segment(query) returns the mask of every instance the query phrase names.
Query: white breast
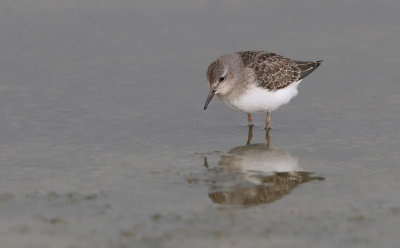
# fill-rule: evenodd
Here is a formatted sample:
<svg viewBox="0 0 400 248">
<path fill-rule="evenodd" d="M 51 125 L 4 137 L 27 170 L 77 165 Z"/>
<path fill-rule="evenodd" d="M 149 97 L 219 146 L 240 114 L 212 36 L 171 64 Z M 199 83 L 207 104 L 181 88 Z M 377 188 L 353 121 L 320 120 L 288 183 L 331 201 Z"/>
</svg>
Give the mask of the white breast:
<svg viewBox="0 0 400 248">
<path fill-rule="evenodd" d="M 260 87 L 254 86 L 249 88 L 243 92 L 243 95 L 235 99 L 224 99 L 223 101 L 227 104 L 232 108 L 239 111 L 247 113 L 261 112 L 272 111 L 276 109 L 282 105 L 286 104 L 294 97 L 298 94 L 297 88 L 301 80 L 299 80 L 285 88 L 274 91 L 270 91 Z"/>
</svg>

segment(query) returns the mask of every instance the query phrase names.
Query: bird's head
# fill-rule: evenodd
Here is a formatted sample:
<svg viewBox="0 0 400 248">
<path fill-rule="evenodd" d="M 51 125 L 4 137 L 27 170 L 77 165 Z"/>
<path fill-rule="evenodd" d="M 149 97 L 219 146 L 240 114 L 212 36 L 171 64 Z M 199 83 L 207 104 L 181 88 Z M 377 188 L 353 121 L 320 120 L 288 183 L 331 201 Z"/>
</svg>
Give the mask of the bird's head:
<svg viewBox="0 0 400 248">
<path fill-rule="evenodd" d="M 228 55 L 224 55 L 218 58 L 211 63 L 208 68 L 207 73 L 207 78 L 210 89 L 207 99 L 204 106 L 204 110 L 206 109 L 209 103 L 212 99 L 214 95 L 223 96 L 227 94 L 232 88 L 235 81 L 234 78 L 236 78 L 239 72 L 240 64 L 240 60 L 236 54 L 230 54 Z"/>
</svg>

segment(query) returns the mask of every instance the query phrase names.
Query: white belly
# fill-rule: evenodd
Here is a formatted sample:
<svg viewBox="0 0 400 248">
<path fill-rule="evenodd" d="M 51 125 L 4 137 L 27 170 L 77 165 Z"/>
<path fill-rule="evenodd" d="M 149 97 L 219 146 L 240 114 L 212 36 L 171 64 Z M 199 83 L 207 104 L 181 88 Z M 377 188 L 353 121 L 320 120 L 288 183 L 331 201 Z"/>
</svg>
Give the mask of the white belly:
<svg viewBox="0 0 400 248">
<path fill-rule="evenodd" d="M 222 100 L 232 108 L 239 111 L 247 113 L 273 111 L 282 105 L 286 104 L 294 97 L 298 94 L 297 88 L 301 80 L 296 82 L 283 89 L 280 89 L 276 91 L 271 91 L 255 86 L 250 88 L 246 90 L 242 96 L 236 99 L 230 100 Z"/>
</svg>

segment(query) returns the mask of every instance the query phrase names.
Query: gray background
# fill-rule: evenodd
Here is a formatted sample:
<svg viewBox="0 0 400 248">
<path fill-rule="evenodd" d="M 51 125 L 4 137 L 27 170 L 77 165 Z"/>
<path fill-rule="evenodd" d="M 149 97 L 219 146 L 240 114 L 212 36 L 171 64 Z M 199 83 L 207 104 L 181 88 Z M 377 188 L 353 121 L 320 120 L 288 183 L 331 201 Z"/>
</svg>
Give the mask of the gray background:
<svg viewBox="0 0 400 248">
<path fill-rule="evenodd" d="M 282 1 L 188 1 L 68 0 L 0 1 L 0 247 L 297 247 L 397 247 L 400 242 L 399 151 L 400 91 L 399 78 L 400 2 L 396 0 L 374 1 L 328 1 L 304 0 Z M 227 175 L 218 173 L 218 161 L 233 148 L 243 146 L 247 138 L 247 116 L 229 109 L 216 98 L 205 112 L 202 108 L 208 91 L 205 74 L 208 64 L 217 56 L 234 50 L 267 49 L 298 60 L 325 59 L 324 64 L 300 84 L 300 93 L 292 102 L 272 113 L 271 145 L 290 154 L 305 169 L 326 180 L 303 183 L 273 203 L 244 208 L 213 203 L 208 195 L 213 184 Z M 253 143 L 264 143 L 263 114 L 256 115 Z M 203 166 L 205 156 L 208 161 L 208 169 Z"/>
</svg>

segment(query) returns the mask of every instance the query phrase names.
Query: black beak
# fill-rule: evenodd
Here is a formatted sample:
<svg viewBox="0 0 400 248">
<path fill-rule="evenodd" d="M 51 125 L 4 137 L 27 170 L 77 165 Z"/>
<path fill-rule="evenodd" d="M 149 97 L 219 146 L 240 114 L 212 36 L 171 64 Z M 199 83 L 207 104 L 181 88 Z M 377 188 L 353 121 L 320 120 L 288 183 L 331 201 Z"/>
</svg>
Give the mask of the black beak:
<svg viewBox="0 0 400 248">
<path fill-rule="evenodd" d="M 206 110 L 209 103 L 212 99 L 215 94 L 215 90 L 212 89 L 211 88 L 207 98 L 204 106 L 204 110 Z"/>
</svg>

